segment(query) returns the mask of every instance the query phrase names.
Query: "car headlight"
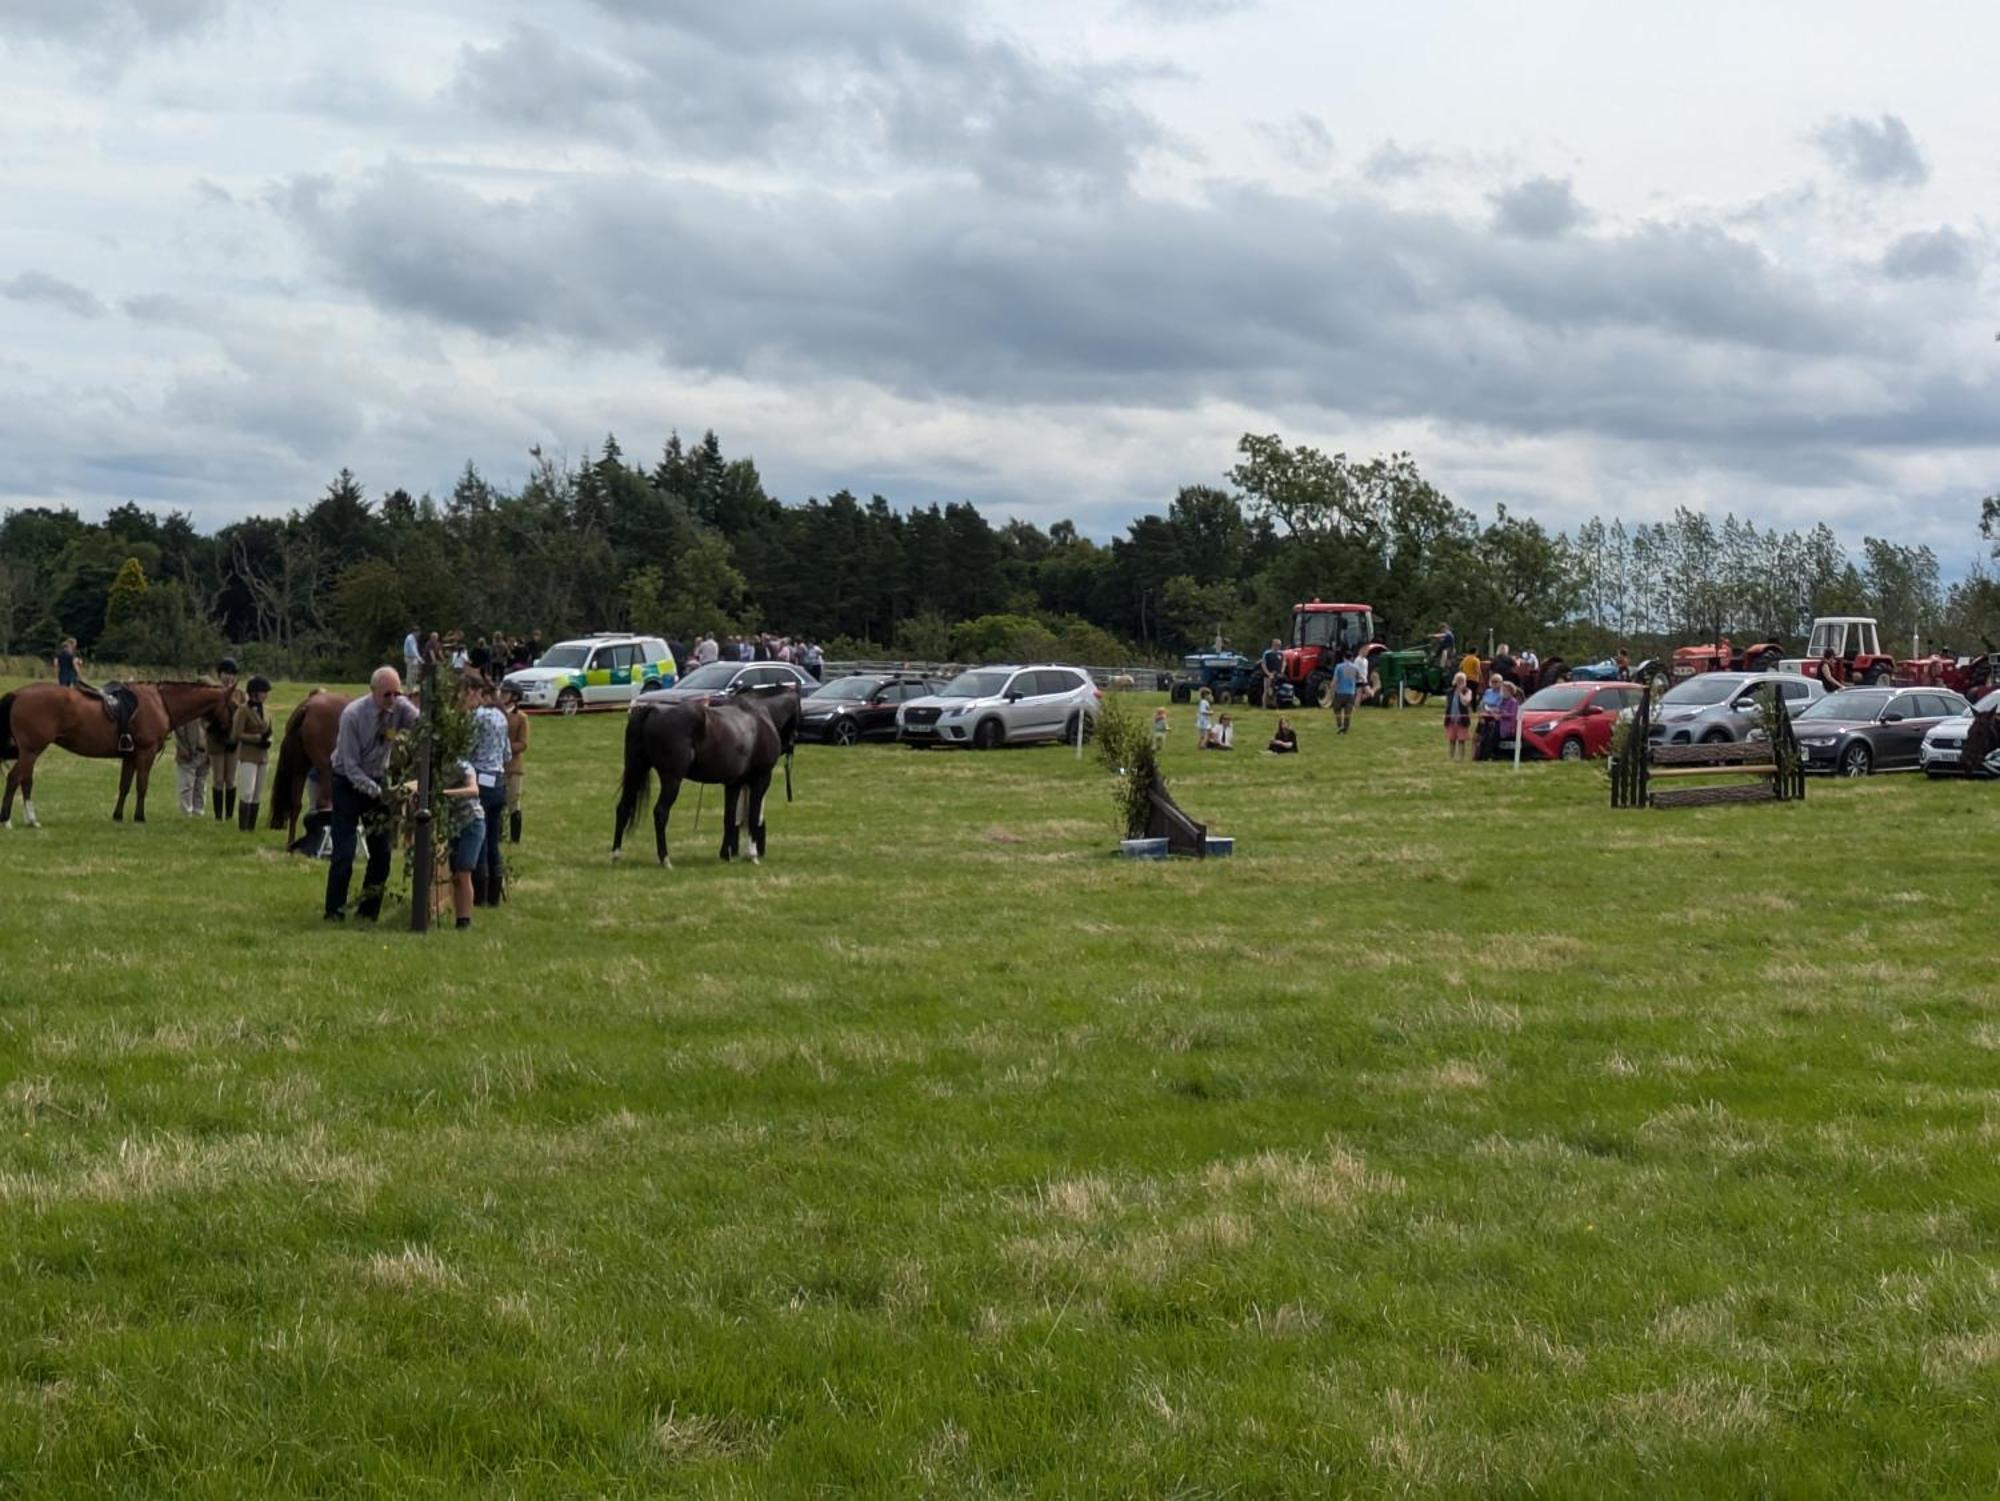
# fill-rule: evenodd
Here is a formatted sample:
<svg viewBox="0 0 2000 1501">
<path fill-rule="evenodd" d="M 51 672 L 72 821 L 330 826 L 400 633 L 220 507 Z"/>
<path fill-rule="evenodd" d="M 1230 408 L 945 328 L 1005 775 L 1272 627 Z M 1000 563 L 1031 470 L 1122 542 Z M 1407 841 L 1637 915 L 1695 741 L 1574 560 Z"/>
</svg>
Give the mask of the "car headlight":
<svg viewBox="0 0 2000 1501">
<path fill-rule="evenodd" d="M 1800 744 L 1819 747 L 1829 746 L 1835 743 L 1838 737 L 1830 735 L 1822 735 L 1818 736 L 1806 736 L 1800 737 Z"/>
</svg>

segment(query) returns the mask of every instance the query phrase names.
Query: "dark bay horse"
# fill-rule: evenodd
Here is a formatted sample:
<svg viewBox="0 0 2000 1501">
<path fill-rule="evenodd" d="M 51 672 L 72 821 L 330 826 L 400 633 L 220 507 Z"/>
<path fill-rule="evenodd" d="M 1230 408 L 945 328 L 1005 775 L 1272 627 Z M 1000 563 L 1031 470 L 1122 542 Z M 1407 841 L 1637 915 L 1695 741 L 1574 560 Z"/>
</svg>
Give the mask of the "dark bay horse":
<svg viewBox="0 0 2000 1501">
<path fill-rule="evenodd" d="M 288 846 L 296 843 L 301 815 L 330 810 L 332 782 L 331 760 L 341 714 L 351 697 L 316 688 L 293 709 L 287 720 L 272 781 L 270 828 L 286 828 Z M 303 808 L 308 774 L 318 772 L 315 808 Z"/>
<path fill-rule="evenodd" d="M 144 682 L 126 684 L 137 700 L 130 719 L 131 750 L 120 751 L 118 730 L 106 713 L 103 701 L 76 689 L 45 683 L 32 684 L 0 698 L 0 763 L 13 762 L 0 803 L 0 828 L 12 828 L 12 806 L 18 789 L 23 799 L 25 825 L 39 828 L 32 798 L 34 768 L 41 753 L 53 744 L 87 758 L 121 760 L 122 768 L 114 820 L 122 821 L 127 798 L 136 777 L 137 795 L 134 822 L 145 823 L 146 799 L 152 765 L 175 728 L 206 715 L 215 729 L 227 736 L 230 728 L 224 716 L 227 694 L 220 685 L 195 682 Z"/>
<path fill-rule="evenodd" d="M 725 702 L 706 705 L 675 703 L 635 706 L 628 717 L 622 790 L 616 816 L 612 859 L 621 859 L 623 837 L 641 813 L 654 772 L 660 777 L 661 793 L 652 810 L 660 865 L 669 867 L 667 821 L 684 779 L 725 788 L 722 860 L 732 860 L 739 852 L 739 822 L 749 830 L 753 863 L 766 852 L 765 799 L 778 761 L 785 760 L 788 799 L 790 795 L 790 756 L 796 745 L 801 719 L 800 697 L 794 688 L 765 693 L 751 692 Z"/>
</svg>

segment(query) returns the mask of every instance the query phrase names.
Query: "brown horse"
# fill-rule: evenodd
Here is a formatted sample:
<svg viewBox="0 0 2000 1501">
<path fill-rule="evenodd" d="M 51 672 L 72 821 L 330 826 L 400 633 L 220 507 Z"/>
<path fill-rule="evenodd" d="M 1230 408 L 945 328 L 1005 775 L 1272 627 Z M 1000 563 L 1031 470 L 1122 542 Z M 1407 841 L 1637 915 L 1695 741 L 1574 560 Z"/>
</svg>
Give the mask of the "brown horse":
<svg viewBox="0 0 2000 1501">
<path fill-rule="evenodd" d="M 137 778 L 136 822 L 145 823 L 145 805 L 152 764 L 175 729 L 203 716 L 225 737 L 231 728 L 225 720 L 226 691 L 219 685 L 194 682 L 127 683 L 136 700 L 129 724 L 130 750 L 120 750 L 119 735 L 101 700 L 79 690 L 46 683 L 33 684 L 0 698 L 0 763 L 13 761 L 0 802 L 0 829 L 12 828 L 12 808 L 17 789 L 23 798 L 25 825 L 39 828 L 32 797 L 34 767 L 41 753 L 52 744 L 88 758 L 121 760 L 120 790 L 112 818 L 122 822 L 128 794 Z"/>
<path fill-rule="evenodd" d="M 327 811 L 331 808 L 332 784 L 331 760 L 342 712 L 351 700 L 349 696 L 316 689 L 295 707 L 287 719 L 271 790 L 270 828 L 287 828 L 287 846 L 297 843 L 299 819 L 304 814 Z M 309 810 L 303 807 L 308 774 L 317 771 L 315 807 Z"/>
</svg>

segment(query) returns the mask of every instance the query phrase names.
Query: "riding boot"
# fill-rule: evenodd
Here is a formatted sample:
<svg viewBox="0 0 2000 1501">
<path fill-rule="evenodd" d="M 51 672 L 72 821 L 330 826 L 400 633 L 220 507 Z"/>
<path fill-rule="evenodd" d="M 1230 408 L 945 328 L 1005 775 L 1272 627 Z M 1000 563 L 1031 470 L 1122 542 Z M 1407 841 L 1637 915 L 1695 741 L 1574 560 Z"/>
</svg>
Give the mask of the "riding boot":
<svg viewBox="0 0 2000 1501">
<path fill-rule="evenodd" d="M 510 843 L 518 845 L 521 839 L 522 823 L 522 813 L 517 810 L 510 815 Z"/>
<path fill-rule="evenodd" d="M 212 803 L 214 821 L 222 821 L 224 817 L 224 793 L 220 788 L 212 789 Z"/>
<path fill-rule="evenodd" d="M 236 788 L 232 786 L 226 790 L 226 813 L 231 816 L 235 816 L 238 800 L 238 794 Z"/>
<path fill-rule="evenodd" d="M 246 802 L 240 802 L 238 809 L 238 819 L 239 831 L 246 833 L 254 832 L 256 825 L 256 805 Z"/>
</svg>

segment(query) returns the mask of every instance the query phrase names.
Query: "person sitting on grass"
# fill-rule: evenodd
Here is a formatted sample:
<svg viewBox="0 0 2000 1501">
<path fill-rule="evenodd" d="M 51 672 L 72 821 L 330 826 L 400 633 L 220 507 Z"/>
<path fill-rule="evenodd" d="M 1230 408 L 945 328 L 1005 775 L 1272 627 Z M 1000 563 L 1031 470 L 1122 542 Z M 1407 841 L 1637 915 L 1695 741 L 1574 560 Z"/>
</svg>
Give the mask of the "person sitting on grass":
<svg viewBox="0 0 2000 1501">
<path fill-rule="evenodd" d="M 1296 754 L 1298 750 L 1296 733 L 1285 716 L 1280 716 L 1276 729 L 1271 740 L 1267 746 L 1266 754 Z"/>
<path fill-rule="evenodd" d="M 1226 712 L 1221 714 L 1215 726 L 1209 730 L 1204 748 L 1210 750 L 1221 750 L 1225 751 L 1233 749 L 1233 726 L 1231 716 Z"/>
</svg>

